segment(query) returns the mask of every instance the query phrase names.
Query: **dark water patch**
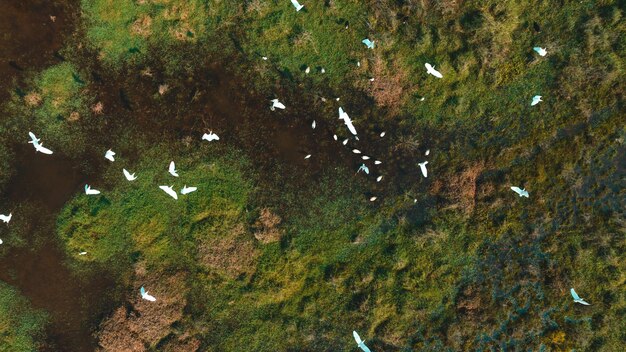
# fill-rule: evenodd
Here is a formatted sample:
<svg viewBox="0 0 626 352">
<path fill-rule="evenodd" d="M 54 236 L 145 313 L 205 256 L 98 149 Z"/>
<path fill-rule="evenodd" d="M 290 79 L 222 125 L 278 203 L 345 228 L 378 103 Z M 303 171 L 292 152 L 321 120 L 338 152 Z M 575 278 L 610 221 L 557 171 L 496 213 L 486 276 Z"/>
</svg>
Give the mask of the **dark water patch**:
<svg viewBox="0 0 626 352">
<path fill-rule="evenodd" d="M 27 224 L 24 233 L 26 243 L 23 247 L 10 249 L 5 257 L 0 258 L 0 279 L 17 288 L 30 300 L 34 307 L 44 310 L 49 313 L 51 322 L 43 351 L 93 351 L 96 346 L 92 333 L 102 315 L 107 312 L 115 301 L 110 296 L 114 281 L 105 271 L 86 278 L 76 276 L 66 265 L 65 253 L 59 246 L 55 233 L 56 216 L 61 207 L 80 190 L 88 176 L 82 173 L 73 160 L 58 154 L 48 155 L 36 153 L 31 145 L 15 147 L 15 173 L 6 194 L 7 203 L 27 205 L 22 213 L 15 213 L 14 217 L 28 217 Z"/>
<path fill-rule="evenodd" d="M 64 38 L 73 28 L 77 12 L 77 1 L 20 0 L 2 0 L 0 4 L 0 61 L 0 79 L 3 83 L 0 92 L 0 101 L 8 97 L 8 84 L 14 77 L 21 78 L 22 71 L 30 69 L 34 70 L 51 64 L 58 60 L 54 58 L 54 53 L 61 49 L 64 44 Z"/>
</svg>

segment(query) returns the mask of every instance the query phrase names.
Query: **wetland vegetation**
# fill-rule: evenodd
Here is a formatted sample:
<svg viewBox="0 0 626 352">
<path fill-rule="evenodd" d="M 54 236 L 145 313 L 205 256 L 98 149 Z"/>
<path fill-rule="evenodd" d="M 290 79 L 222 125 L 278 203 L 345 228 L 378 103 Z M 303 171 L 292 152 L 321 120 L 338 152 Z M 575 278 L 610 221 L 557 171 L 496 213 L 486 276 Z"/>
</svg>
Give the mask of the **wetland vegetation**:
<svg viewBox="0 0 626 352">
<path fill-rule="evenodd" d="M 424 0 L 304 1 L 300 12 L 287 0 L 80 0 L 55 2 L 11 0 L 0 5 L 0 74 L 4 77 L 0 94 L 0 213 L 14 213 L 11 223 L 0 225 L 0 351 L 356 351 L 351 332 L 356 329 L 372 351 L 620 351 L 626 344 L 626 145 L 624 100 L 626 27 L 623 4 L 616 0 L 566 1 Z M 351 136 L 336 114 L 340 105 L 349 112 L 360 135 L 345 147 L 339 141 Z M 350 150 L 355 147 L 382 161 L 369 176 L 355 172 L 363 161 Z M 172 200 L 157 188 L 160 184 L 198 186 L 198 191 Z M 34 154 L 26 132 L 34 131 L 55 154 Z M 434 63 L 445 77 L 440 80 L 426 74 L 424 62 Z M 572 286 L 592 305 L 575 305 L 568 293 Z M 277 97 L 288 106 L 285 111 L 269 111 L 269 100 Z M 212 130 L 221 136 L 219 142 L 200 141 L 201 134 Z M 81 188 L 87 183 L 103 192 L 97 196 L 86 196 Z M 416 164 L 428 158 L 429 176 L 423 179 Z M 531 198 L 519 198 L 508 187 L 526 187 Z M 166 174 L 169 161 L 175 160 L 181 178 Z M 144 285 L 157 301 L 142 300 L 138 290 Z M 138 173 L 136 182 L 125 181 L 122 168 Z M 109 147 L 117 153 L 113 164 L 102 157 Z M 537 56 L 532 47 L 547 47 L 548 56 Z M 365 37 L 376 42 L 371 51 L 360 42 Z M 543 103 L 530 107 L 534 95 L 543 95 Z"/>
</svg>

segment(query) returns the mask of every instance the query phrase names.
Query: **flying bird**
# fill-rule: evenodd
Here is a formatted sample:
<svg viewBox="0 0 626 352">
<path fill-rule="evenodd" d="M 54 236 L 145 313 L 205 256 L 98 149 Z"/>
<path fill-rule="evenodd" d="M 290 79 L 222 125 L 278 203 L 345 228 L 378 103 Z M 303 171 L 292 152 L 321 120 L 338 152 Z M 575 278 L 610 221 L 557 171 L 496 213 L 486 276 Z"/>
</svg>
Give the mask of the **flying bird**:
<svg viewBox="0 0 626 352">
<path fill-rule="evenodd" d="M 373 49 L 374 47 L 374 42 L 367 38 L 365 39 L 363 39 L 362 42 L 364 44 L 368 47 L 366 48 Z"/>
<path fill-rule="evenodd" d="M 298 4 L 300 3 L 296 0 L 291 0 L 291 2 L 298 12 L 299 11 L 304 7 L 304 5 Z"/>
<path fill-rule="evenodd" d="M 44 154 L 49 154 L 47 155 L 54 154 L 52 153 L 54 152 L 47 148 L 43 147 L 43 143 L 39 143 L 40 139 L 36 138 L 36 136 L 31 132 L 29 132 L 29 137 L 30 135 L 31 141 L 28 142 L 32 144 L 33 144 L 34 148 L 35 148 L 36 152 L 40 152 Z"/>
<path fill-rule="evenodd" d="M 529 198 L 529 193 L 524 189 L 520 189 L 519 187 L 513 186 L 512 185 L 511 190 L 512 190 L 517 193 L 520 197 L 524 197 Z"/>
<path fill-rule="evenodd" d="M 284 104 L 282 103 L 277 99 L 273 99 L 272 101 L 271 99 L 272 105 L 271 104 L 270 109 L 271 111 L 275 111 L 276 108 L 283 109 L 285 109 L 286 108 Z"/>
<path fill-rule="evenodd" d="M 179 177 L 179 176 L 176 169 L 175 170 L 175 165 L 174 161 L 171 161 L 171 163 L 169 165 L 168 171 L 172 176 Z"/>
<path fill-rule="evenodd" d="M 427 170 L 426 166 L 428 163 L 428 161 L 424 161 L 426 162 L 418 163 L 418 164 L 424 177 L 427 177 Z"/>
<path fill-rule="evenodd" d="M 443 78 L 443 76 L 440 72 L 435 69 L 435 67 L 428 63 L 425 63 L 425 66 L 427 70 L 427 73 L 432 75 L 438 78 Z"/>
<path fill-rule="evenodd" d="M 143 286 L 140 288 L 140 292 L 142 299 L 144 299 L 152 302 L 156 301 L 156 298 L 148 293 Z"/>
<path fill-rule="evenodd" d="M 357 135 L 357 132 L 351 120 L 348 115 L 342 108 L 343 107 L 339 107 L 339 119 L 343 120 L 345 124 L 350 131 L 353 135 Z"/>
<path fill-rule="evenodd" d="M 128 171 L 125 169 L 123 169 L 123 173 L 125 177 L 128 181 L 133 181 L 137 179 L 137 178 L 134 173 L 132 174 Z"/>
<path fill-rule="evenodd" d="M 219 136 L 211 131 L 209 132 L 211 133 L 204 133 L 201 139 L 209 142 L 213 141 L 217 141 L 219 140 Z"/>
<path fill-rule="evenodd" d="M 11 213 L 8 215 L 0 214 L 0 221 L 4 221 L 3 222 L 8 224 L 10 221 L 12 217 L 12 213 Z"/>
<path fill-rule="evenodd" d="M 542 96 L 537 95 L 532 98 L 531 106 L 535 106 L 536 105 L 540 102 L 542 101 Z"/>
<path fill-rule="evenodd" d="M 100 191 L 95 189 L 91 189 L 91 188 L 87 183 L 84 187 L 85 193 L 87 195 L 96 195 L 101 193 Z"/>
<path fill-rule="evenodd" d="M 178 199 L 177 193 L 173 190 L 173 185 L 171 186 L 159 186 L 159 188 L 163 190 L 166 193 L 175 199 Z"/>
<path fill-rule="evenodd" d="M 197 187 L 188 187 L 185 185 L 181 190 L 180 194 L 184 195 L 188 194 L 197 190 Z"/>
<path fill-rule="evenodd" d="M 362 164 L 357 171 L 357 173 L 361 171 L 363 171 L 367 174 L 369 174 L 369 168 L 364 164 Z"/>
<path fill-rule="evenodd" d="M 544 48 L 538 47 L 533 47 L 533 50 L 539 54 L 541 57 L 546 56 L 547 52 L 548 51 Z"/>
<path fill-rule="evenodd" d="M 573 298 L 575 303 L 578 303 L 584 305 L 590 305 L 590 304 L 580 297 L 578 295 L 572 287 L 570 290 L 571 295 Z"/>
<path fill-rule="evenodd" d="M 105 156 L 104 157 L 109 160 L 113 162 L 114 160 L 115 162 L 114 156 L 117 154 L 110 149 L 105 152 Z"/>
<path fill-rule="evenodd" d="M 353 331 L 353 336 L 360 349 L 364 352 L 371 352 L 371 351 L 364 343 L 356 331 Z M 373 198 L 375 198 L 374 196 Z"/>
</svg>

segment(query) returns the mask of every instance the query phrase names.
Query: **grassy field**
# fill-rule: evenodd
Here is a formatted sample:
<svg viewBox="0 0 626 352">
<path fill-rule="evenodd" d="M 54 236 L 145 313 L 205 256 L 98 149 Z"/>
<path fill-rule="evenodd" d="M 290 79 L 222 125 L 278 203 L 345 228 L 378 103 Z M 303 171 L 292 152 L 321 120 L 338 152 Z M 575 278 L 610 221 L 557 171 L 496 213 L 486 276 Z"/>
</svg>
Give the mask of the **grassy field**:
<svg viewBox="0 0 626 352">
<path fill-rule="evenodd" d="M 86 160 L 107 147 L 93 134 L 106 135 L 120 156 L 115 163 L 97 166 L 103 175 L 89 183 L 103 194 L 91 197 L 76 193 L 57 217 L 56 234 L 68 257 L 68 264 L 79 276 L 105 269 L 117 280 L 116 290 L 126 303 L 100 320 L 95 334 L 103 350 L 130 348 L 153 350 L 262 351 L 355 351 L 351 332 L 356 329 L 374 351 L 616 351 L 626 344 L 626 227 L 624 94 L 625 16 L 618 1 L 498 1 L 302 1 L 306 8 L 297 13 L 289 1 L 81 0 L 82 16 L 75 35 L 63 51 L 68 61 L 26 75 L 30 78 L 12 90 L 12 100 L 3 106 L 8 116 L 0 125 L 0 156 L 10 155 L 22 129 L 37 127 L 49 144 L 82 163 L 81 167 L 93 173 Z M 185 136 L 200 129 L 173 123 L 192 110 L 188 92 L 177 90 L 203 79 L 196 69 L 214 64 L 241 79 L 241 89 L 260 97 L 285 91 L 305 104 L 338 97 L 354 117 L 361 136 L 387 130 L 383 157 L 422 161 L 425 149 L 430 149 L 428 178 L 395 170 L 393 191 L 381 191 L 378 202 L 367 202 L 370 186 L 341 165 L 318 172 L 294 172 L 284 160 L 264 160 L 224 142 L 199 146 Z M 170 82 L 173 98 L 152 92 L 138 98 L 143 87 L 130 87 L 127 78 L 139 75 Z M 158 185 L 197 186 L 199 191 L 171 200 Z M 336 105 L 319 103 L 310 110 L 324 112 L 317 120 L 336 125 Z M 33 327 L 11 344 L 35 343 L 42 333 Z M 146 111 L 161 126 L 171 124 L 171 129 L 144 131 Z M 137 295 L 142 285 L 159 299 L 152 307 Z M 117 102 L 124 88 L 136 97 L 131 109 Z M 584 307 L 571 302 L 570 286 L 592 304 Z M 166 171 L 169 160 L 176 160 L 181 177 L 174 179 Z M 31 327 L 43 326 L 36 312 L 22 315 Z M 6 190 L 13 163 L 6 162 L 0 183 Z M 425 62 L 435 65 L 444 79 L 426 75 Z M 531 198 L 519 198 L 508 187 L 526 187 Z M 0 287 L 12 301 L 25 308 L 13 289 Z M 0 314 L 0 326 L 12 327 L 14 317 Z M 122 166 L 140 178 L 130 183 L 123 178 Z M 549 55 L 541 58 L 532 47 L 546 47 Z M 529 106 L 533 95 L 544 96 L 539 106 Z M 11 230 L 11 242 L 22 243 L 19 231 Z M 376 48 L 367 50 L 361 39 L 373 39 Z M 97 70 L 107 83 L 94 83 Z M 96 107 L 105 99 L 104 116 Z"/>
<path fill-rule="evenodd" d="M 45 312 L 35 310 L 30 306 L 28 301 L 23 297 L 13 288 L 0 281 L 0 333 L 2 344 L 0 347 L 0 351 L 7 352 L 24 352 L 37 350 L 40 345 L 39 342 L 44 334 L 44 328 L 47 320 Z"/>
</svg>

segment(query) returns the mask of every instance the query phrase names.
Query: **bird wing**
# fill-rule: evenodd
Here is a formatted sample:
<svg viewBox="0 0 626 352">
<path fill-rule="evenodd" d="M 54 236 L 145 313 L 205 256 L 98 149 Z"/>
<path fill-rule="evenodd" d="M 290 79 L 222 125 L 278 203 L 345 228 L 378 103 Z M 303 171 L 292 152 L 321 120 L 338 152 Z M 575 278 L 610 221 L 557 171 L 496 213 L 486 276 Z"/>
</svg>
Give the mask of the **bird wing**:
<svg viewBox="0 0 626 352">
<path fill-rule="evenodd" d="M 344 120 L 346 125 L 351 133 L 354 135 L 357 135 L 357 132 L 351 120 L 349 118 Z"/>
<path fill-rule="evenodd" d="M 129 181 L 133 179 L 133 176 L 125 169 L 123 169 L 123 173 L 127 179 L 128 181 L 129 179 Z"/>
<path fill-rule="evenodd" d="M 518 194 L 521 195 L 523 193 L 521 189 L 519 187 L 513 186 L 509 188 L 511 188 L 511 190 L 512 190 Z"/>
<path fill-rule="evenodd" d="M 570 290 L 570 292 L 571 294 L 575 301 L 576 300 L 581 300 L 581 299 L 572 287 Z"/>
<path fill-rule="evenodd" d="M 145 288 L 143 286 L 140 288 L 140 292 L 142 296 L 145 296 L 146 292 Z"/>
<path fill-rule="evenodd" d="M 29 131 L 30 132 L 28 132 L 31 139 L 31 143 L 33 143 L 34 144 L 39 142 L 39 138 L 38 140 L 37 137 L 33 134 L 35 133 L 33 133 Z"/>
<path fill-rule="evenodd" d="M 155 297 L 151 295 L 146 292 L 145 297 L 145 299 L 152 302 L 156 301 L 156 298 Z"/>
<path fill-rule="evenodd" d="M 48 154 L 49 155 L 54 153 L 49 149 L 40 144 L 35 144 L 35 149 L 44 154 Z"/>
<path fill-rule="evenodd" d="M 363 350 L 361 351 L 367 352 L 371 352 L 371 350 L 363 343 L 365 342 L 361 342 L 360 344 L 359 342 L 359 347 Z"/>
<path fill-rule="evenodd" d="M 362 340 L 356 331 L 353 331 L 353 336 L 355 340 L 358 343 L 356 344 L 361 344 L 362 342 Z"/>
</svg>

